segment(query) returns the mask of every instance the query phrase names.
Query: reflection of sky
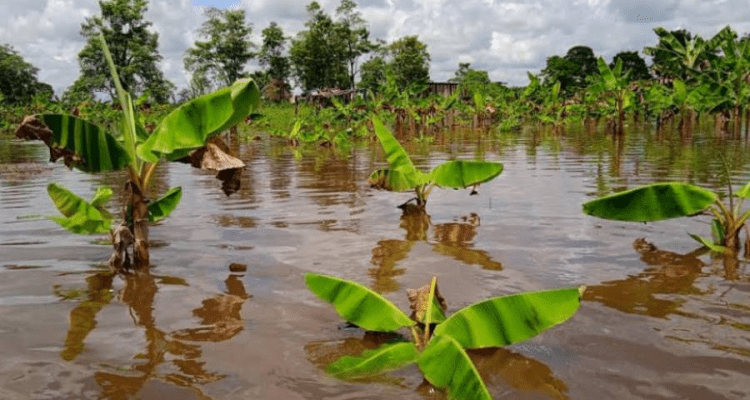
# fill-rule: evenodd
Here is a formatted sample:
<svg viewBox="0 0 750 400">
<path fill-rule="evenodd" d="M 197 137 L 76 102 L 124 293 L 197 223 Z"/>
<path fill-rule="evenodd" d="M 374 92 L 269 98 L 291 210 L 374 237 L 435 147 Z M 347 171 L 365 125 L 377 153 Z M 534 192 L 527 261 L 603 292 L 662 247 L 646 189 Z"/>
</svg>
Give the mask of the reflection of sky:
<svg viewBox="0 0 750 400">
<path fill-rule="evenodd" d="M 197 7 L 210 7 L 212 6 L 221 9 L 235 8 L 239 8 L 242 3 L 238 0 L 193 0 L 193 4 Z"/>
</svg>

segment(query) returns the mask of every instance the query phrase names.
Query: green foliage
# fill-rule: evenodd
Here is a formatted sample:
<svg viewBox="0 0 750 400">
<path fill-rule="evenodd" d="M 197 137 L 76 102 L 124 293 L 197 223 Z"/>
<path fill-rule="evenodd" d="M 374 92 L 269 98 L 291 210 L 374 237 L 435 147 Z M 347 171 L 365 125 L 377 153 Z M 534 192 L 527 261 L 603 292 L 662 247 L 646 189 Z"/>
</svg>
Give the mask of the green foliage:
<svg viewBox="0 0 750 400">
<path fill-rule="evenodd" d="M 45 94 L 48 100 L 52 95 L 52 88 L 47 84 L 37 81 L 38 68 L 25 61 L 18 52 L 14 50 L 12 46 L 6 44 L 0 46 L 0 103 L 4 107 L 8 105 L 25 105 L 31 103 L 35 96 L 41 94 Z"/>
<path fill-rule="evenodd" d="M 618 60 L 621 60 L 623 66 L 622 69 L 623 73 L 628 74 L 629 80 L 648 80 L 652 78 L 645 61 L 636 51 L 621 51 L 614 56 L 612 61 L 609 66 L 613 70 Z"/>
<path fill-rule="evenodd" d="M 172 187 L 163 195 L 158 199 L 153 201 L 148 204 L 148 216 L 149 222 L 157 222 L 164 219 L 169 216 L 179 203 L 182 195 L 181 187 Z"/>
<path fill-rule="evenodd" d="M 395 305 L 377 293 L 357 283 L 338 278 L 319 274 L 309 273 L 304 276 L 309 289 L 322 300 L 333 304 L 338 314 L 348 321 L 367 330 L 389 332 L 408 326 L 413 326 L 415 323 Z"/>
<path fill-rule="evenodd" d="M 388 53 L 392 59 L 389 65 L 391 70 L 395 76 L 396 82 L 399 88 L 403 89 L 414 83 L 427 83 L 429 80 L 429 70 L 430 56 L 427 49 L 427 45 L 418 40 L 418 36 L 405 36 L 395 41 L 388 46 Z"/>
<path fill-rule="evenodd" d="M 449 161 L 435 167 L 430 173 L 426 174 L 415 168 L 409 156 L 390 131 L 386 128 L 378 117 L 373 117 L 372 120 L 376 135 L 386 154 L 386 159 L 389 165 L 389 169 L 380 169 L 373 172 L 367 181 L 375 188 L 397 192 L 414 189 L 417 196 L 417 205 L 423 208 L 434 186 L 461 189 L 480 184 L 492 180 L 502 172 L 502 164 L 493 162 L 477 161 Z"/>
<path fill-rule="evenodd" d="M 69 231 L 80 234 L 108 233 L 109 231 L 112 218 L 102 207 L 103 203 L 112 195 L 111 189 L 107 188 L 100 188 L 90 203 L 63 187 L 54 183 L 50 183 L 47 189 L 50 197 L 58 210 L 62 213 L 64 217 L 51 217 L 51 219 Z"/>
<path fill-rule="evenodd" d="M 479 374 L 464 349 L 469 348 L 496 347 L 514 343 L 528 339 L 570 318 L 580 306 L 580 297 L 585 287 L 526 293 L 494 298 L 469 306 L 444 319 L 443 313 L 433 313 L 434 308 L 442 309 L 437 299 L 437 278 L 433 277 L 430 285 L 418 290 L 414 299 L 410 296 L 417 321 L 421 312 L 424 319 L 423 323 L 388 322 L 391 331 L 406 326 L 410 327 L 414 343 L 399 342 L 384 345 L 374 350 L 369 350 L 358 356 L 345 356 L 327 366 L 326 372 L 343 379 L 356 379 L 378 374 L 416 362 L 427 380 L 438 388 L 447 389 L 450 399 L 492 399 Z M 392 303 L 357 283 L 342 279 L 319 274 L 306 274 L 307 287 L 320 298 L 333 304 L 339 314 L 349 322 L 362 326 L 361 321 L 389 321 L 395 314 L 400 318 L 406 317 Z M 430 328 L 437 323 L 434 334 L 430 336 Z"/>
<path fill-rule="evenodd" d="M 419 366 L 426 379 L 437 388 L 447 389 L 449 399 L 491 400 L 492 399 L 477 370 L 460 344 L 449 336 L 438 336 L 431 340 L 417 361 Z"/>
<path fill-rule="evenodd" d="M 148 0 L 104 0 L 99 2 L 102 14 L 86 18 L 82 26 L 81 33 L 87 41 L 78 56 L 81 71 L 79 77 L 69 89 L 65 96 L 77 98 L 87 95 L 93 97 L 93 92 L 107 92 L 113 100 L 116 96 L 116 84 L 108 70 L 99 36 L 103 35 L 112 54 L 123 88 L 137 96 L 148 92 L 156 103 L 166 103 L 174 87 L 172 83 L 166 80 L 157 65 L 162 58 L 158 52 L 158 35 L 150 31 L 151 23 L 143 20 L 147 8 Z"/>
<path fill-rule="evenodd" d="M 284 55 L 286 44 L 288 40 L 280 26 L 275 22 L 271 22 L 269 26 L 262 31 L 262 36 L 263 40 L 260 52 L 258 58 L 260 66 L 267 68 L 266 73 L 268 77 L 283 83 L 286 87 L 290 72 L 290 62 L 288 57 Z"/>
<path fill-rule="evenodd" d="M 252 50 L 254 46 L 250 40 L 252 29 L 245 21 L 245 10 L 241 9 L 229 10 L 218 9 L 214 7 L 209 7 L 203 12 L 207 19 L 202 25 L 200 31 L 200 36 L 208 39 L 204 41 L 196 41 L 193 46 L 187 50 L 184 61 L 185 69 L 197 76 L 196 81 L 202 84 L 207 80 L 212 87 L 219 88 L 229 86 L 243 76 L 243 71 L 246 63 L 254 57 Z"/>
<path fill-rule="evenodd" d="M 655 183 L 612 194 L 583 204 L 583 210 L 585 214 L 612 220 L 640 222 L 648 222 L 694 215 L 707 209 L 719 198 L 714 193 L 693 185 L 678 183 Z"/>
</svg>

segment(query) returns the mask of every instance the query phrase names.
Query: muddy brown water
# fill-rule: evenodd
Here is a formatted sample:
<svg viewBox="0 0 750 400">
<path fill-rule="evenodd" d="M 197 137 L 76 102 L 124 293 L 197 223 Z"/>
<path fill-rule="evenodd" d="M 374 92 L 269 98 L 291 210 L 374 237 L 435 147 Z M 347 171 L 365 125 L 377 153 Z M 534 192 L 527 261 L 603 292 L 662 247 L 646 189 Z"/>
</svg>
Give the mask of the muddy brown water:
<svg viewBox="0 0 750 400">
<path fill-rule="evenodd" d="M 331 307 L 315 298 L 304 286 L 303 274 L 310 271 L 333 274 L 365 283 L 407 309 L 406 289 L 420 287 L 436 274 L 450 312 L 485 298 L 522 291 L 586 284 L 588 288 L 580 310 L 572 319 L 523 344 L 470 353 L 495 399 L 750 399 L 750 271 L 745 262 L 715 258 L 699 250 L 685 232 L 709 234 L 707 216 L 648 224 L 609 222 L 581 215 L 581 204 L 595 196 L 642 183 L 675 179 L 726 192 L 719 153 L 727 159 L 736 188 L 749 179 L 750 143 L 743 139 L 715 138 L 713 134 L 697 134 L 691 139 L 658 138 L 653 132 L 632 131 L 622 143 L 605 136 L 571 132 L 562 138 L 531 131 L 478 138 L 474 135 L 448 135 L 430 146 L 411 144 L 417 165 L 427 168 L 452 157 L 497 159 L 506 165 L 503 174 L 471 197 L 468 191 L 434 191 L 428 205 L 429 218 L 401 219 L 396 206 L 411 196 L 370 190 L 365 179 L 372 169 L 383 165 L 382 154 L 364 145 L 343 154 L 316 148 L 298 152 L 267 139 L 233 144 L 247 165 L 240 192 L 226 198 L 211 175 L 183 165 L 167 165 L 159 170 L 159 189 L 181 184 L 185 195 L 173 216 L 152 228 L 151 276 L 113 277 L 100 268 L 109 251 L 96 237 L 73 236 L 41 216 L 57 213 L 46 194 L 46 184 L 54 180 L 89 198 L 99 184 L 123 185 L 120 175 L 90 176 L 48 163 L 44 146 L 0 138 L 0 399 L 409 399 L 444 398 L 430 389 L 414 366 L 362 382 L 344 382 L 325 375 L 323 366 L 344 354 L 356 354 L 389 338 L 345 326 Z"/>
</svg>

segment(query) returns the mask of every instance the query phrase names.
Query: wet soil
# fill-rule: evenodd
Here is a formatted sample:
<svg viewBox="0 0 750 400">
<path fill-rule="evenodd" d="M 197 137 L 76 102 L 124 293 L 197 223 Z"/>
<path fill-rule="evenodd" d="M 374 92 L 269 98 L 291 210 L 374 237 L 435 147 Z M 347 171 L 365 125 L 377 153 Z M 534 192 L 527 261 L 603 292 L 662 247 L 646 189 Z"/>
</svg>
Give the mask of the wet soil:
<svg viewBox="0 0 750 400">
<path fill-rule="evenodd" d="M 505 163 L 504 173 L 470 197 L 468 191 L 434 190 L 427 206 L 429 216 L 402 218 L 397 206 L 412 196 L 371 190 L 365 182 L 371 170 L 384 164 L 375 146 L 356 146 L 350 153 L 318 148 L 298 151 L 269 139 L 233 143 L 234 149 L 247 164 L 240 191 L 227 198 L 212 175 L 178 163 L 159 168 L 157 192 L 181 184 L 183 200 L 172 216 L 152 228 L 151 273 L 123 277 L 110 275 L 103 266 L 110 248 L 99 243 L 104 237 L 73 236 L 43 217 L 57 213 L 46 194 L 46 184 L 54 180 L 89 198 L 101 183 L 120 189 L 125 179 L 117 174 L 90 176 L 48 163 L 43 145 L 0 138 L 0 399 L 409 399 L 444 398 L 425 385 L 416 366 L 361 382 L 344 382 L 325 375 L 322 367 L 343 354 L 356 354 L 389 338 L 351 328 L 304 287 L 303 273 L 312 271 L 333 274 L 364 283 L 408 310 L 406 289 L 420 287 L 436 274 L 450 312 L 482 299 L 515 292 L 584 284 L 588 287 L 580 311 L 567 322 L 527 342 L 505 348 L 470 353 L 495 399 L 742 399 L 750 397 L 750 271 L 745 262 L 714 256 L 701 250 L 686 232 L 709 235 L 708 216 L 646 224 L 631 224 L 599 220 L 581 214 L 581 204 L 593 197 L 647 182 L 671 180 L 687 181 L 725 193 L 727 181 L 719 154 L 727 159 L 735 189 L 749 180 L 750 143 L 743 139 L 716 138 L 710 133 L 675 140 L 646 131 L 630 131 L 620 143 L 604 135 L 575 132 L 557 136 L 531 131 L 507 134 L 450 134 L 429 145 L 409 144 L 417 165 L 425 169 L 451 158 L 484 158 Z"/>
</svg>

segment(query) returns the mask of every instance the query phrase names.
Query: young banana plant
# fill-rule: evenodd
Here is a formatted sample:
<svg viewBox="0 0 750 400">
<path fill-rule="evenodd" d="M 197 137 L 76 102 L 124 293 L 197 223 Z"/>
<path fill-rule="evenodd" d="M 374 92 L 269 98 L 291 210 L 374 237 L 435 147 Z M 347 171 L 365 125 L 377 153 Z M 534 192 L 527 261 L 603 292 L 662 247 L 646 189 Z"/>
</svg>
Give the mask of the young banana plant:
<svg viewBox="0 0 750 400">
<path fill-rule="evenodd" d="M 692 238 L 713 251 L 731 254 L 738 252 L 741 244 L 739 238 L 740 232 L 750 215 L 750 211 L 742 211 L 744 200 L 750 198 L 750 182 L 736 193 L 732 193 L 731 182 L 729 186 L 729 204 L 724 204 L 716 193 L 693 185 L 674 182 L 656 183 L 609 195 L 583 204 L 583 213 L 605 219 L 638 222 L 649 222 L 681 217 L 698 215 L 708 210 L 714 217 L 711 223 L 712 240 L 690 233 Z M 750 251 L 750 242 L 746 241 L 745 252 Z"/>
<path fill-rule="evenodd" d="M 228 154 L 228 148 L 215 135 L 242 121 L 259 103 L 260 93 L 254 82 L 248 79 L 237 81 L 230 87 L 221 89 L 183 104 L 164 118 L 150 135 L 139 122 L 130 94 L 123 89 L 106 42 L 102 36 L 101 43 L 117 92 L 122 112 L 119 136 L 107 131 L 103 128 L 72 115 L 60 114 L 41 114 L 26 117 L 15 133 L 20 139 L 41 140 L 50 148 L 51 162 L 63 157 L 66 166 L 90 173 L 126 170 L 129 178 L 127 184 L 127 206 L 123 213 L 122 224 L 111 228 L 112 218 L 102 205 L 113 194 L 109 188 L 100 188 L 90 203 L 54 182 L 48 186 L 49 195 L 64 217 L 52 218 L 71 232 L 86 234 L 110 232 L 114 249 L 109 265 L 119 271 L 130 267 L 143 268 L 149 267 L 148 238 L 148 224 L 164 218 L 177 206 L 181 197 L 181 187 L 174 187 L 157 200 L 149 200 L 146 195 L 156 168 L 161 161 L 182 161 L 202 169 L 218 171 L 217 178 L 223 182 L 223 189 L 227 195 L 239 189 L 239 175 L 244 165 L 242 161 Z M 131 246 L 134 252 L 132 265 L 127 251 Z"/>
<path fill-rule="evenodd" d="M 407 327 L 411 333 L 412 341 L 400 340 L 386 344 L 357 356 L 343 356 L 326 367 L 326 372 L 340 379 L 361 379 L 416 363 L 427 380 L 436 387 L 447 390 L 449 399 L 474 400 L 488 400 L 492 399 L 481 377 L 465 350 L 504 346 L 527 340 L 556 325 L 568 320 L 579 308 L 584 286 L 535 292 L 528 292 L 492 298 L 468 306 L 446 317 L 444 313 L 447 307 L 437 289 L 437 278 L 433 277 L 430 283 L 419 289 L 407 291 L 413 312 L 411 317 L 381 295 L 355 282 L 327 275 L 308 273 L 305 277 L 308 288 L 320 299 L 333 304 L 337 313 L 347 321 L 369 331 L 394 332 Z"/>
<path fill-rule="evenodd" d="M 435 187 L 462 189 L 470 187 L 475 188 L 480 184 L 491 180 L 498 176 L 503 170 L 503 165 L 497 162 L 452 160 L 441 164 L 432 169 L 428 174 L 416 169 L 407 153 L 378 117 L 373 117 L 372 121 L 376 135 L 385 153 L 389 168 L 376 170 L 370 175 L 368 182 L 373 188 L 397 192 L 412 190 L 416 192 L 416 197 L 399 206 L 405 209 L 411 201 L 415 201 L 418 209 L 423 212 L 430 194 Z"/>
</svg>

